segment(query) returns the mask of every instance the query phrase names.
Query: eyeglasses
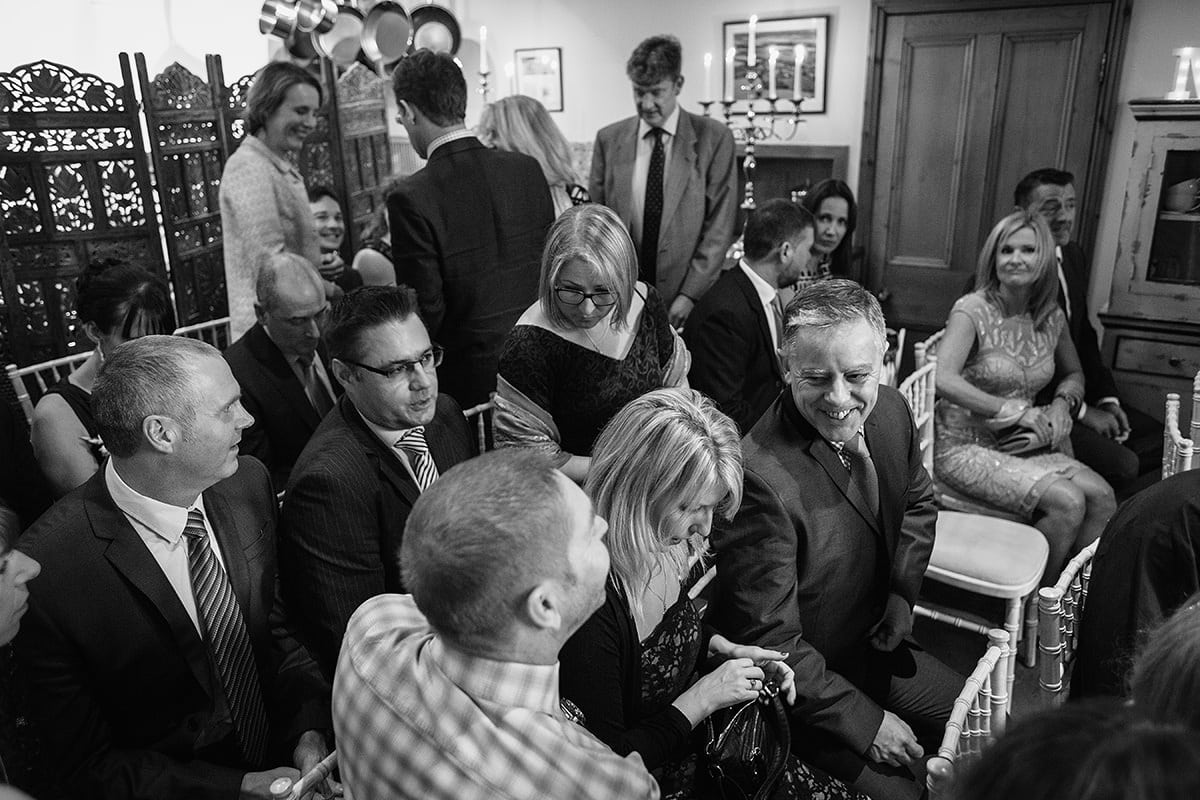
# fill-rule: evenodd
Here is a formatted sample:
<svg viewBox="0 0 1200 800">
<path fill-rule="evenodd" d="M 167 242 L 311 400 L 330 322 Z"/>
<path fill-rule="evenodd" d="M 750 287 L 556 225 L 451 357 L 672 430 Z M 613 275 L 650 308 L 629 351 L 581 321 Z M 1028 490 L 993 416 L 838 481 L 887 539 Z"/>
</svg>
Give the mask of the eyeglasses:
<svg viewBox="0 0 1200 800">
<path fill-rule="evenodd" d="M 594 292 L 590 293 L 564 287 L 555 287 L 554 291 L 559 300 L 569 305 L 576 306 L 581 305 L 585 299 L 590 299 L 595 307 L 600 308 L 612 307 L 617 301 L 616 295 L 609 291 Z"/>
<path fill-rule="evenodd" d="M 437 367 L 442 363 L 444 351 L 440 346 L 433 346 L 422 354 L 418 360 L 397 362 L 386 368 L 378 368 L 344 358 L 339 360 L 381 376 L 388 380 L 394 380 L 399 377 L 410 378 L 414 376 L 418 365 L 426 372 Z"/>
</svg>

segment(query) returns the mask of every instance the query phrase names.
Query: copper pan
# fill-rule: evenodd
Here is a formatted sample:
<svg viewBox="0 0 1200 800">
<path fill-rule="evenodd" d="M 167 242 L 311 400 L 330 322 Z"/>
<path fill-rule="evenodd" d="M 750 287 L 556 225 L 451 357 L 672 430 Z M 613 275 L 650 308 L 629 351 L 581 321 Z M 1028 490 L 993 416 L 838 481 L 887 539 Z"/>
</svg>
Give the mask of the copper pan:
<svg viewBox="0 0 1200 800">
<path fill-rule="evenodd" d="M 361 49 L 361 37 L 363 29 L 363 14 L 355 8 L 348 6 L 341 6 L 331 29 L 323 33 L 313 32 L 311 36 L 313 45 L 318 54 L 330 59 L 340 66 L 348 66 L 358 60 Z"/>
<path fill-rule="evenodd" d="M 369 61 L 390 63 L 404 56 L 410 47 L 413 29 L 409 17 L 400 4 L 391 0 L 381 0 L 370 9 L 365 18 L 361 39 L 362 50 Z"/>
<path fill-rule="evenodd" d="M 411 15 L 413 27 L 413 49 L 427 48 L 437 52 L 448 52 L 456 55 L 461 43 L 461 30 L 455 15 L 444 7 L 430 3 L 415 7 Z"/>
<path fill-rule="evenodd" d="M 285 38 L 296 30 L 297 24 L 297 7 L 286 0 L 265 0 L 261 9 L 259 24 L 260 33 Z"/>
<path fill-rule="evenodd" d="M 297 9 L 297 27 L 299 31 L 323 33 L 328 32 L 334 25 L 340 7 L 332 0 L 298 0 Z"/>
</svg>

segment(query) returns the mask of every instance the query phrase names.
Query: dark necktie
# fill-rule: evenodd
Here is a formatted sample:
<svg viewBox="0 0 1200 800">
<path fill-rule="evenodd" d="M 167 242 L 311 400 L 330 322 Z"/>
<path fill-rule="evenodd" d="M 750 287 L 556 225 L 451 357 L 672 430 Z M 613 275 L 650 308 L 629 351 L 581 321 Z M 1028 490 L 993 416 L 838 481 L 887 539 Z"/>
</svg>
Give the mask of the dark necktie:
<svg viewBox="0 0 1200 800">
<path fill-rule="evenodd" d="M 782 303 L 778 292 L 773 299 L 771 304 L 775 325 L 775 337 L 776 357 L 779 364 L 781 374 L 787 371 L 785 362 L 781 353 L 783 344 L 784 316 Z"/>
<path fill-rule="evenodd" d="M 866 447 L 864 437 L 860 433 L 840 446 L 835 445 L 835 449 L 842 463 L 850 472 L 851 483 L 856 486 L 872 513 L 878 518 L 879 514 L 879 493 L 878 476 L 872 459 Z"/>
<path fill-rule="evenodd" d="M 663 141 L 664 131 L 660 128 L 652 128 L 646 135 L 654 138 L 647 176 L 642 227 L 639 279 L 651 286 L 656 284 L 658 244 L 664 200 L 664 190 L 665 150 Z"/>
<path fill-rule="evenodd" d="M 319 416 L 323 418 L 329 412 L 333 404 L 328 392 L 317 375 L 314 361 L 315 357 L 307 359 L 301 357 L 296 359 L 302 376 L 302 381 L 306 395 Z"/>
<path fill-rule="evenodd" d="M 438 477 L 438 471 L 430 452 L 425 438 L 423 426 L 418 426 L 407 431 L 398 439 L 395 446 L 403 450 L 409 457 L 413 472 L 417 481 L 418 488 L 423 491 L 429 487 Z"/>
<path fill-rule="evenodd" d="M 257 767 L 264 762 L 269 724 L 264 705 L 254 656 L 242 612 L 227 576 L 211 549 L 202 511 L 197 508 L 189 509 L 184 535 L 188 541 L 189 570 L 195 598 L 206 635 L 205 639 L 213 658 L 228 702 L 239 745 L 246 762 Z"/>
</svg>

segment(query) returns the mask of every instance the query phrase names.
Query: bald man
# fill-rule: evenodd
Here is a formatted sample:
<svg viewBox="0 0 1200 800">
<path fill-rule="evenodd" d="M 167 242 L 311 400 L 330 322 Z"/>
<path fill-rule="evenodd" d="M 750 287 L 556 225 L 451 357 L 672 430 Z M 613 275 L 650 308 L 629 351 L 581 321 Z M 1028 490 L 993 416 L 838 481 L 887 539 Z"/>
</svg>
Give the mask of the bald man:
<svg viewBox="0 0 1200 800">
<path fill-rule="evenodd" d="M 240 454 L 257 457 L 269 468 L 276 491 L 284 488 L 296 460 L 321 421 L 341 393 L 341 387 L 334 378 L 320 344 L 322 327 L 329 308 L 321 278 L 315 267 L 303 257 L 290 253 L 272 255 L 257 275 L 255 307 L 257 323 L 223 353 L 242 391 L 242 403 L 255 421 L 242 435 Z"/>
</svg>

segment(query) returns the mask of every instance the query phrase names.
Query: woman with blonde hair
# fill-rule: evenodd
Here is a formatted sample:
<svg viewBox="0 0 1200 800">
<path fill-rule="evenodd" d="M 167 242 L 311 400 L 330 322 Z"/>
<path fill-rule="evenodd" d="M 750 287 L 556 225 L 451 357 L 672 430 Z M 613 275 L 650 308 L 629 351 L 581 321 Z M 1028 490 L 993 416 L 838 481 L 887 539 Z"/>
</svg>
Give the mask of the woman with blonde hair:
<svg viewBox="0 0 1200 800">
<path fill-rule="evenodd" d="M 613 211 L 596 203 L 569 208 L 550 228 L 543 254 L 538 301 L 527 309 L 509 334 L 500 355 L 494 423 L 497 446 L 523 446 L 545 452 L 563 472 L 579 483 L 586 476 L 593 442 L 606 423 L 630 400 L 659 387 L 685 385 L 690 359 L 681 338 L 670 325 L 664 303 L 654 288 L 636 280 L 637 262 L 633 244 L 623 224 Z"/>
<path fill-rule="evenodd" d="M 1071 456 L 1069 434 L 1084 393 L 1081 365 L 1057 300 L 1058 288 L 1054 244 L 1047 223 L 1036 213 L 1017 211 L 1005 217 L 992 229 L 979 257 L 974 292 L 959 299 L 953 306 L 938 350 L 935 465 L 937 480 L 957 492 L 1001 510 L 1029 518 L 1049 541 L 1049 561 L 1042 581 L 1052 583 L 1069 557 L 1097 538 L 1115 509 L 1114 493 L 1102 477 Z M 1058 375 L 1051 403 L 1035 406 L 1036 396 Z"/>
<path fill-rule="evenodd" d="M 715 515 L 731 519 L 741 502 L 742 458 L 737 426 L 701 393 L 688 389 L 657 389 L 631 401 L 612 419 L 599 436 L 585 487 L 599 515 L 610 523 L 606 538 L 611 564 L 605 603 L 572 637 L 560 652 L 560 692 L 582 712 L 584 725 L 620 755 L 637 752 L 659 782 L 664 797 L 693 797 L 703 790 L 704 769 L 697 769 L 698 753 L 690 745 L 693 730 L 712 713 L 777 689 L 788 704 L 795 700 L 794 678 L 782 652 L 731 643 L 726 637 L 703 629 L 688 589 L 704 571 L 708 540 Z M 853 797 L 842 784 L 789 758 L 787 774 L 772 797 Z"/>
<path fill-rule="evenodd" d="M 586 188 L 581 185 L 573 163 L 569 144 L 540 101 L 526 95 L 512 95 L 496 101 L 485 107 L 478 128 L 479 138 L 484 144 L 501 150 L 520 153 L 531 156 L 539 162 L 551 191 L 556 217 L 567 209 L 591 201 Z"/>
</svg>

